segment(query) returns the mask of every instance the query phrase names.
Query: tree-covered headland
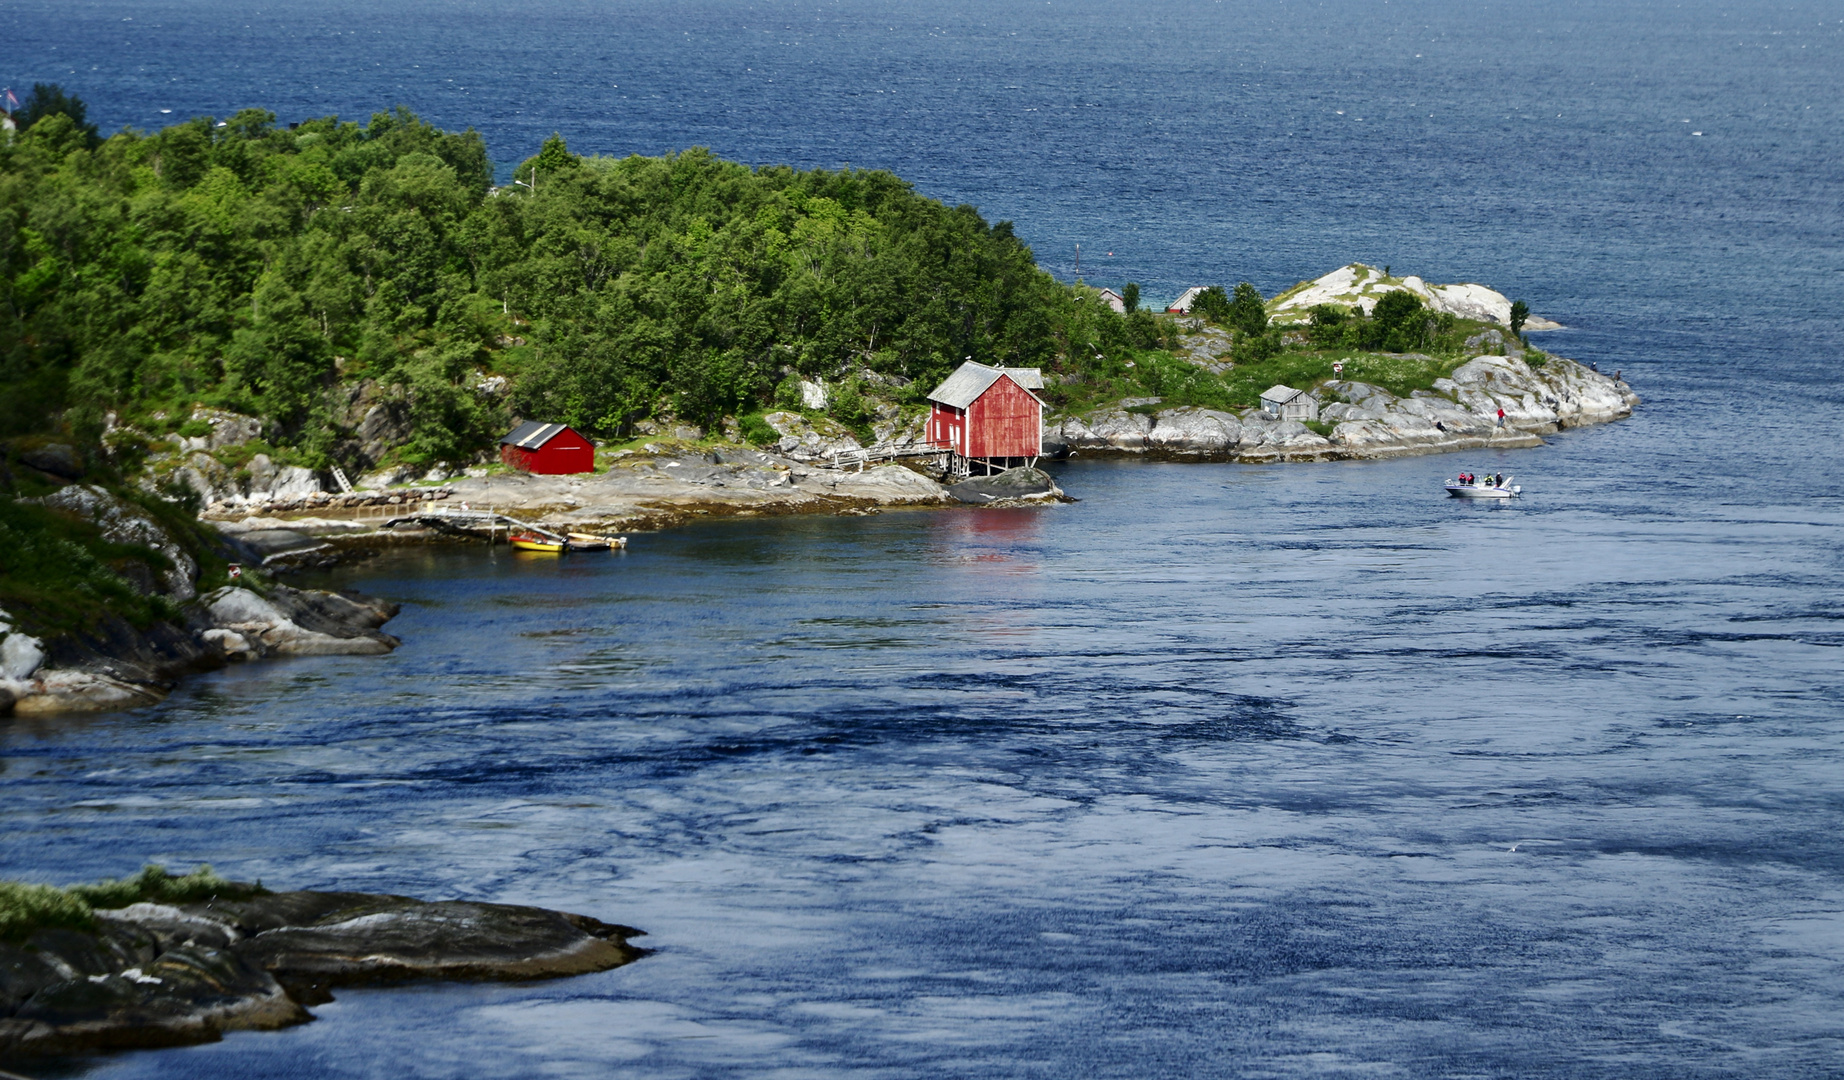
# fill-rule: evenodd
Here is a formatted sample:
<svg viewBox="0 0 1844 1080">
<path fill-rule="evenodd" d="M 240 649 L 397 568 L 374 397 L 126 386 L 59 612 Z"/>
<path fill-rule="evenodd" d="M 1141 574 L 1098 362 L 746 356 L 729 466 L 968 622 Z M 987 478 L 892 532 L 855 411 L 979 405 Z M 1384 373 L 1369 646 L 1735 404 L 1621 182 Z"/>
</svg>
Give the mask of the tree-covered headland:
<svg viewBox="0 0 1844 1080">
<path fill-rule="evenodd" d="M 1196 314 L 1234 329 L 1233 361 L 1247 378 L 1227 380 L 1172 356 L 1180 328 L 1136 305 L 1125 316 L 1042 271 L 1012 227 L 922 196 L 889 172 L 749 168 L 694 149 L 666 158 L 576 156 L 555 136 L 500 189 L 478 134 L 442 132 L 400 109 L 359 124 L 327 118 L 284 127 L 260 109 L 98 140 L 77 99 L 40 86 L 49 106 L 0 151 L 0 381 L 0 437 L 54 429 L 97 441 L 113 430 L 114 453 L 133 457 L 136 440 L 171 435 L 202 405 L 262 417 L 266 449 L 312 467 L 370 467 L 354 434 L 360 405 L 384 400 L 400 419 L 390 455 L 408 462 L 463 461 L 489 448 L 514 417 L 561 419 L 596 437 L 617 438 L 636 420 L 668 416 L 713 428 L 723 419 L 795 402 L 791 380 L 818 377 L 845 386 L 836 409 L 864 411 L 860 388 L 917 408 L 926 389 L 964 359 L 1047 369 L 1053 408 L 1144 391 L 1217 407 L 1253 404 L 1243 383 L 1290 352 L 1431 349 L 1454 330 L 1401 293 L 1368 318 L 1346 309 L 1317 312 L 1308 334 L 1272 329 L 1253 286 L 1207 290 Z"/>
</svg>

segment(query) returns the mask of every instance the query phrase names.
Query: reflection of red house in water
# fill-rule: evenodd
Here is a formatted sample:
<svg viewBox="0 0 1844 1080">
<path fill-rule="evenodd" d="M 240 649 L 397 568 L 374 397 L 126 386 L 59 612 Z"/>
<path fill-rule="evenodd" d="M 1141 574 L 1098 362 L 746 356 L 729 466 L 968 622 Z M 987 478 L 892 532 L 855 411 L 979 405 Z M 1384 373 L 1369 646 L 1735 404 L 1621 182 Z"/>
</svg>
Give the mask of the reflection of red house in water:
<svg viewBox="0 0 1844 1080">
<path fill-rule="evenodd" d="M 594 472 L 594 447 L 589 441 L 566 425 L 527 422 L 500 440 L 501 460 L 519 470 L 535 474 L 552 475 Z"/>
<path fill-rule="evenodd" d="M 1041 453 L 1043 402 L 1034 392 L 1044 387 L 1039 369 L 991 367 L 970 361 L 962 365 L 928 396 L 933 405 L 926 432 L 929 445 L 949 451 L 955 459 L 955 471 L 966 473 L 974 461 L 985 465 L 988 472 L 1018 465 L 1032 465 Z"/>
</svg>

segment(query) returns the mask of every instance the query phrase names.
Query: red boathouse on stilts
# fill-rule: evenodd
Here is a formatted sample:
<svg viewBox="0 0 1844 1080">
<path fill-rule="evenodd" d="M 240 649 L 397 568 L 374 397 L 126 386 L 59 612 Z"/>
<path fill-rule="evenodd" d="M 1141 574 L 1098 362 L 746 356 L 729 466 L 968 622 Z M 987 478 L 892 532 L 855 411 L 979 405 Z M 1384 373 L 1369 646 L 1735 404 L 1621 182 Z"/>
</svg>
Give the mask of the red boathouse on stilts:
<svg viewBox="0 0 1844 1080">
<path fill-rule="evenodd" d="M 968 360 L 928 396 L 933 405 L 926 433 L 929 444 L 950 453 L 950 470 L 958 475 L 969 475 L 976 463 L 989 473 L 1012 467 L 1034 465 L 1042 450 L 1043 401 L 1033 392 L 1043 388 L 1040 369 L 992 367 Z"/>
<path fill-rule="evenodd" d="M 550 475 L 588 473 L 594 471 L 594 448 L 592 443 L 567 425 L 551 423 L 527 422 L 500 440 L 501 459 L 509 466 L 531 474 Z"/>
</svg>

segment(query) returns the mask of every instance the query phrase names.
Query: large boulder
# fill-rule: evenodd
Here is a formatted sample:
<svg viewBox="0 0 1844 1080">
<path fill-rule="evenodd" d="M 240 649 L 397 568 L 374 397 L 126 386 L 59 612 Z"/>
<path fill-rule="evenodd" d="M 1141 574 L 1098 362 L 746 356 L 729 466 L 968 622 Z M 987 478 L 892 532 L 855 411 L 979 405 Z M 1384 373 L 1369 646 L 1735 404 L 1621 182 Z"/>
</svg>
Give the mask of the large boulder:
<svg viewBox="0 0 1844 1080">
<path fill-rule="evenodd" d="M 199 407 L 194 409 L 190 418 L 195 422 L 202 421 L 208 423 L 211 429 L 208 435 L 204 436 L 204 449 L 216 449 L 246 444 L 260 438 L 263 424 L 257 418 L 222 410 Z"/>
<path fill-rule="evenodd" d="M 948 494 L 960 502 L 978 505 L 1032 501 L 1049 501 L 1061 496 L 1062 492 L 1048 474 L 1035 468 L 1019 467 L 992 476 L 974 477 L 948 487 Z"/>
<path fill-rule="evenodd" d="M 1272 420 L 1259 410 L 1252 410 L 1243 416 L 1244 436 L 1240 449 L 1244 454 L 1259 457 L 1310 455 L 1329 450 L 1331 446 L 1330 441 L 1307 428 L 1298 420 Z"/>
<path fill-rule="evenodd" d="M 31 679 L 45 659 L 44 643 L 41 639 L 10 629 L 0 641 L 0 675 L 9 680 L 17 681 Z"/>
</svg>

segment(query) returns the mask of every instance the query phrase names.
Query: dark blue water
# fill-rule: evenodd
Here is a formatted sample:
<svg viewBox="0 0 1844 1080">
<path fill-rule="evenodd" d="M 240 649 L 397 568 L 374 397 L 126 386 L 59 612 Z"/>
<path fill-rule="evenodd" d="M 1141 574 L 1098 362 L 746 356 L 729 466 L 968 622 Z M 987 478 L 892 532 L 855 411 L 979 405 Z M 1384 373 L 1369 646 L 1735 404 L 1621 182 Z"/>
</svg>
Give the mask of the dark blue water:
<svg viewBox="0 0 1844 1080">
<path fill-rule="evenodd" d="M 648 928 L 660 953 L 622 971 L 550 984 L 350 992 L 302 1029 L 96 1063 L 95 1076 L 1310 1076 L 1800 1077 L 1844 1075 L 1844 490 L 1836 348 L 1844 336 L 1844 21 L 1826 4 L 625 4 L 13 3 L 0 8 L 0 80 L 62 82 L 109 128 L 261 104 L 286 119 L 405 103 L 444 126 L 477 126 L 504 167 L 558 129 L 579 152 L 656 153 L 700 143 L 743 161 L 892 168 L 931 194 L 1013 220 L 1054 272 L 1107 284 L 1252 280 L 1270 291 L 1356 258 L 1441 280 L 1484 280 L 1572 326 L 1545 345 L 1626 372 L 1647 400 L 1635 419 L 1497 457 L 1275 467 L 1070 463 L 1071 507 L 723 524 L 639 538 L 625 555 L 554 563 L 460 550 L 400 554 L 331 579 L 404 600 L 395 656 L 262 664 L 195 681 L 163 707 L 107 718 L 0 726 L 0 865 L 7 875 L 65 882 L 202 859 L 280 887 L 338 887 L 546 903 Z M 1515 508 L 1449 506 L 1436 485 L 1460 466 L 1516 473 L 1532 496 Z"/>
</svg>

